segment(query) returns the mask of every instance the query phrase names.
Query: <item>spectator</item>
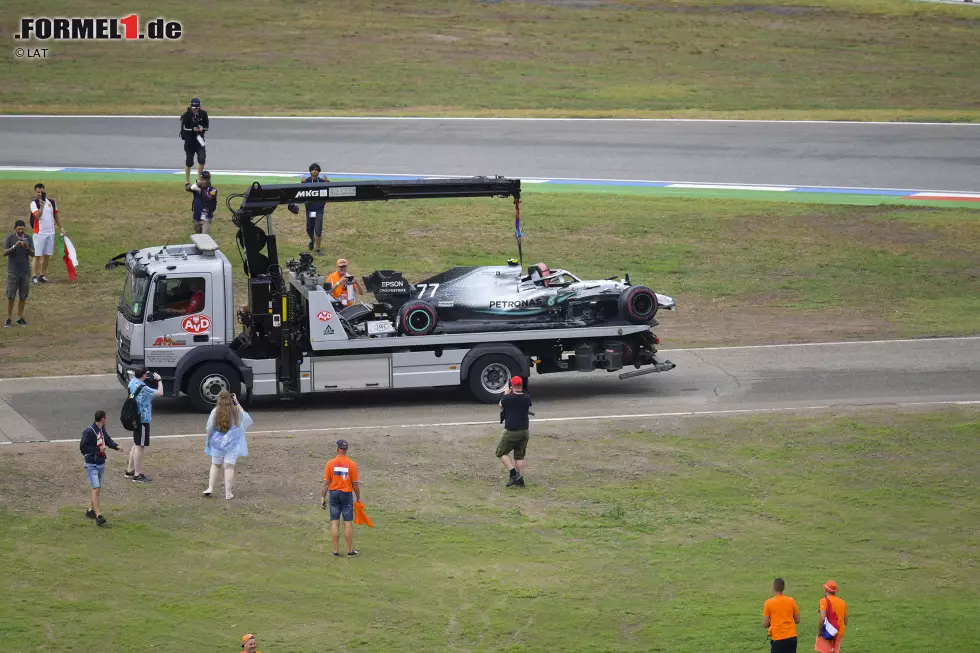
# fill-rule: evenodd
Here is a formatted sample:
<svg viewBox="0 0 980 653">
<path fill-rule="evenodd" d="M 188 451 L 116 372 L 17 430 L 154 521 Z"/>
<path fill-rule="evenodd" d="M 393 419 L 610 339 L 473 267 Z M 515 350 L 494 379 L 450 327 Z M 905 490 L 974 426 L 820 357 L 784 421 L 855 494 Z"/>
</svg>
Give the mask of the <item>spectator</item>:
<svg viewBox="0 0 980 653">
<path fill-rule="evenodd" d="M 309 238 L 308 249 L 313 251 L 315 245 L 315 252 L 316 256 L 322 256 L 321 244 L 322 238 L 323 214 L 325 207 L 325 201 L 305 202 L 306 216 L 306 231 Z M 310 176 L 303 179 L 302 183 L 324 183 L 330 181 L 325 177 L 319 177 L 321 169 L 318 163 L 314 162 L 309 166 Z"/>
<path fill-rule="evenodd" d="M 337 260 L 337 270 L 329 275 L 326 280 L 331 286 L 331 296 L 344 307 L 353 305 L 356 299 L 357 293 L 363 292 L 354 276 L 348 273 L 348 261 L 342 258 Z"/>
<path fill-rule="evenodd" d="M 224 484 L 226 500 L 234 499 L 233 486 L 237 457 L 248 456 L 246 432 L 253 422 L 252 418 L 238 403 L 237 396 L 224 389 L 219 394 L 216 406 L 212 411 L 206 425 L 206 442 L 205 453 L 211 457 L 211 463 L 208 487 L 202 494 L 206 497 L 210 497 L 218 478 L 219 469 L 224 465 Z"/>
<path fill-rule="evenodd" d="M 526 450 L 529 438 L 529 416 L 532 403 L 530 396 L 523 392 L 523 382 L 520 376 L 513 376 L 499 404 L 505 429 L 495 453 L 509 474 L 508 487 L 515 485 L 525 487 L 524 477 Z M 513 451 L 513 458 L 509 455 Z"/>
<path fill-rule="evenodd" d="M 242 653 L 260 653 L 257 649 L 257 644 L 256 639 L 254 634 L 249 633 L 242 637 Z"/>
<path fill-rule="evenodd" d="M 361 498 L 357 464 L 347 456 L 348 444 L 346 440 L 338 440 L 336 444 L 336 456 L 325 465 L 321 507 L 326 510 L 328 504 L 327 495 L 329 490 L 329 502 L 333 551 L 333 557 L 341 557 L 339 551 L 339 520 L 343 515 L 344 523 L 344 534 L 349 556 L 356 556 L 360 553 L 353 548 L 354 494 L 359 502 Z"/>
<path fill-rule="evenodd" d="M 100 505 L 100 491 L 104 475 L 106 456 L 105 452 L 107 447 L 121 452 L 121 447 L 113 441 L 106 431 L 106 411 L 97 409 L 94 416 L 94 422 L 83 431 L 80 443 L 80 451 L 84 455 L 85 467 L 91 486 L 91 497 L 86 516 L 96 520 L 97 525 L 101 526 L 107 522 L 102 515 Z"/>
<path fill-rule="evenodd" d="M 150 393 L 151 388 L 147 383 L 150 377 L 151 372 L 143 366 L 128 384 L 128 392 L 135 397 L 139 412 L 140 422 L 133 434 L 134 445 L 131 449 L 125 475 L 130 478 L 136 483 L 149 483 L 152 479 L 143 473 L 142 462 L 144 450 L 150 443 L 150 424 L 152 417 L 152 400 L 163 395 L 163 385 L 160 375 L 156 373 L 152 373 L 152 377 L 156 380 L 157 384 L 155 392 Z"/>
<path fill-rule="evenodd" d="M 210 184 L 211 172 L 206 170 L 201 173 L 195 184 L 185 184 L 185 189 L 194 195 L 192 203 L 192 217 L 195 234 L 207 234 L 211 232 L 212 221 L 217 205 L 218 190 Z"/>
<path fill-rule="evenodd" d="M 785 581 L 781 578 L 775 578 L 773 584 L 773 597 L 764 602 L 763 619 L 763 627 L 767 629 L 770 637 L 770 653 L 797 653 L 797 626 L 800 622 L 800 615 L 798 607 L 794 599 L 783 594 L 785 587 Z"/>
<path fill-rule="evenodd" d="M 34 242 L 31 236 L 25 233 L 26 225 L 22 219 L 14 221 L 14 231 L 5 238 L 3 249 L 4 256 L 7 257 L 7 277 L 6 294 L 8 302 L 8 312 L 4 327 L 8 328 L 12 326 L 14 300 L 19 298 L 17 324 L 23 326 L 28 325 L 24 315 L 25 304 L 28 297 L 30 288 L 31 262 L 30 258 L 34 253 Z"/>
<path fill-rule="evenodd" d="M 209 128 L 209 120 L 208 113 L 201 108 L 201 104 L 198 98 L 192 99 L 188 108 L 181 117 L 181 137 L 184 141 L 185 163 L 185 186 L 190 184 L 190 170 L 193 165 L 195 153 L 198 159 L 198 176 L 202 175 L 206 159 L 205 134 Z"/>
<path fill-rule="evenodd" d="M 31 201 L 30 209 L 34 236 L 34 245 L 33 274 L 32 281 L 35 285 L 48 282 L 46 274 L 50 258 L 54 253 L 55 237 L 55 224 L 59 228 L 61 235 L 65 235 L 60 219 L 58 209 L 54 200 L 48 197 L 43 183 L 37 183 L 34 188 L 36 197 Z"/>
<path fill-rule="evenodd" d="M 833 639 L 825 639 L 818 635 L 815 650 L 824 653 L 839 653 L 848 621 L 847 612 L 847 605 L 845 601 L 837 597 L 838 588 L 835 581 L 829 580 L 823 585 L 824 596 L 819 603 L 819 623 L 822 631 L 825 619 L 829 617 L 831 621 L 835 621 L 838 631 Z"/>
</svg>

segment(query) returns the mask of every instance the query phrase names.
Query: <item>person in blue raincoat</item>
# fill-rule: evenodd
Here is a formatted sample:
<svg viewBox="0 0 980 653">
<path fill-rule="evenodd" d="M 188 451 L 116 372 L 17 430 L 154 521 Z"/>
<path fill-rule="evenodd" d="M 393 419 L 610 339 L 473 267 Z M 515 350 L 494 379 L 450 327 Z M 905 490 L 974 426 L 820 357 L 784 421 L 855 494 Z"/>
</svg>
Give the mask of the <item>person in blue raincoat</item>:
<svg viewBox="0 0 980 653">
<path fill-rule="evenodd" d="M 210 414 L 206 427 L 205 453 L 211 457 L 211 463 L 208 487 L 203 493 L 206 498 L 212 495 L 222 464 L 224 467 L 224 487 L 227 501 L 234 498 L 233 489 L 236 462 L 239 457 L 248 455 L 246 432 L 253 422 L 252 418 L 239 404 L 236 395 L 223 390 L 219 394 L 216 406 Z"/>
</svg>

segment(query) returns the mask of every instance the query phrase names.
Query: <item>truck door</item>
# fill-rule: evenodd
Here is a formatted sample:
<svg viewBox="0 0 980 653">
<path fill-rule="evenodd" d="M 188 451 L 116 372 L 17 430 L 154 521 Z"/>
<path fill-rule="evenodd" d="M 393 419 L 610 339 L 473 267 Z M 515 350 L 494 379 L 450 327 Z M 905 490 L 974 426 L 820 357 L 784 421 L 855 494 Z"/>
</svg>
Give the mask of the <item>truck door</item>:
<svg viewBox="0 0 980 653">
<path fill-rule="evenodd" d="M 159 277 L 155 280 L 151 300 L 148 305 L 145 332 L 145 359 L 147 367 L 164 375 L 175 367 L 180 359 L 195 347 L 212 344 L 216 333 L 218 341 L 223 342 L 222 305 L 221 298 L 215 296 L 210 272 Z"/>
</svg>

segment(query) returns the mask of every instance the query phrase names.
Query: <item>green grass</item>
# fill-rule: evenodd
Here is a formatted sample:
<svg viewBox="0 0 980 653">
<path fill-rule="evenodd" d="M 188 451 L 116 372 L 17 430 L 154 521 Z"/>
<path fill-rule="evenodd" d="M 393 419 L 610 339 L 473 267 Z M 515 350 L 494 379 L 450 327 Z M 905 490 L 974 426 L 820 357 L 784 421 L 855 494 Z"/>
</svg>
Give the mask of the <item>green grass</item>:
<svg viewBox="0 0 980 653">
<path fill-rule="evenodd" d="M 312 114 L 679 117 L 725 117 L 975 121 L 980 115 L 975 102 L 980 86 L 975 70 L 980 14 L 975 8 L 895 0 L 772 0 L 763 4 L 710 0 L 628 0 L 577 3 L 408 0 L 320 3 L 295 0 L 249 0 L 195 4 L 169 0 L 108 5 L 92 0 L 51 0 L 41 12 L 28 0 L 5 2 L 3 32 L 12 36 L 20 16 L 92 16 L 140 14 L 141 21 L 160 16 L 183 23 L 185 36 L 178 42 L 32 42 L 50 49 L 44 61 L 12 60 L 0 70 L 0 111 L 34 113 L 158 113 L 178 115 L 190 97 L 199 95 L 213 114 Z M 7 36 L 8 46 L 24 45 Z"/>
<path fill-rule="evenodd" d="M 633 280 L 678 298 L 680 311 L 663 315 L 658 332 L 669 346 L 725 343 L 736 336 L 741 344 L 849 337 L 961 335 L 980 333 L 980 214 L 969 208 L 817 205 L 587 193 L 528 192 L 522 203 L 526 263 L 542 260 L 590 279 L 629 272 Z M 125 272 L 103 270 L 103 263 L 123 250 L 188 241 L 190 198 L 178 179 L 170 184 L 147 182 L 60 182 L 49 186 L 80 256 L 80 286 L 69 286 L 61 260 L 52 260 L 53 284 L 33 289 L 28 311 L 31 332 L 18 329 L 0 332 L 0 373 L 6 376 L 47 373 L 52 364 L 62 373 L 103 372 L 112 367 L 115 309 Z M 336 256 L 348 257 L 357 275 L 377 269 L 400 269 L 413 282 L 454 265 L 498 264 L 517 254 L 513 238 L 513 209 L 510 200 L 479 200 L 338 204 L 329 210 L 326 242 L 343 246 L 327 245 L 319 269 L 327 275 Z M 303 220 L 282 209 L 275 216 L 283 262 L 306 248 Z M 239 261 L 224 197 L 247 187 L 242 179 L 216 180 L 222 202 L 214 233 L 232 261 Z M 0 206 L 13 216 L 26 214 L 25 186 L 20 182 L 0 182 Z M 748 325 L 748 331 L 735 336 L 729 331 L 734 319 Z M 239 262 L 234 265 L 240 289 L 244 280 Z"/>
<path fill-rule="evenodd" d="M 196 496 L 208 466 L 196 443 L 170 443 L 153 454 L 160 482 L 150 488 L 124 483 L 113 459 L 104 501 L 109 526 L 100 530 L 83 517 L 84 491 L 76 452 L 53 448 L 0 458 L 0 548 L 6 567 L 0 591 L 0 631 L 6 652 L 32 651 L 232 650 L 243 632 L 256 632 L 261 650 L 286 651 L 356 651 L 720 651 L 764 650 L 761 608 L 773 576 L 783 576 L 802 611 L 801 651 L 812 645 L 821 584 L 833 577 L 851 608 L 846 642 L 854 652 L 946 651 L 952 641 L 963 651 L 980 647 L 980 573 L 976 527 L 980 424 L 977 410 L 953 409 L 933 414 L 871 412 L 806 418 L 783 416 L 668 422 L 635 433 L 543 426 L 532 435 L 526 491 L 506 491 L 491 455 L 496 431 L 470 428 L 447 433 L 358 434 L 355 456 L 363 470 L 368 510 L 377 527 L 355 531 L 360 560 L 331 560 L 325 516 L 314 497 L 324 457 L 312 438 L 252 439 L 251 456 L 239 465 L 239 499 L 228 505 Z"/>
</svg>

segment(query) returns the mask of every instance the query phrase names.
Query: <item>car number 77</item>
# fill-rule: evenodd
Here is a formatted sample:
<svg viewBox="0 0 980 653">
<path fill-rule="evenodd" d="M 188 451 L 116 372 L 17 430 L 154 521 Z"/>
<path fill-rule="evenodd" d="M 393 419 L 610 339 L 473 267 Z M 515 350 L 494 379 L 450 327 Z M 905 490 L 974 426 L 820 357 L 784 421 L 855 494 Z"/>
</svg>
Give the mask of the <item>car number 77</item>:
<svg viewBox="0 0 980 653">
<path fill-rule="evenodd" d="M 416 284 L 416 288 L 420 289 L 417 299 L 423 299 L 427 289 L 431 288 L 431 291 L 429 295 L 430 298 L 434 296 L 440 284 L 436 283 L 430 284 Z"/>
</svg>

